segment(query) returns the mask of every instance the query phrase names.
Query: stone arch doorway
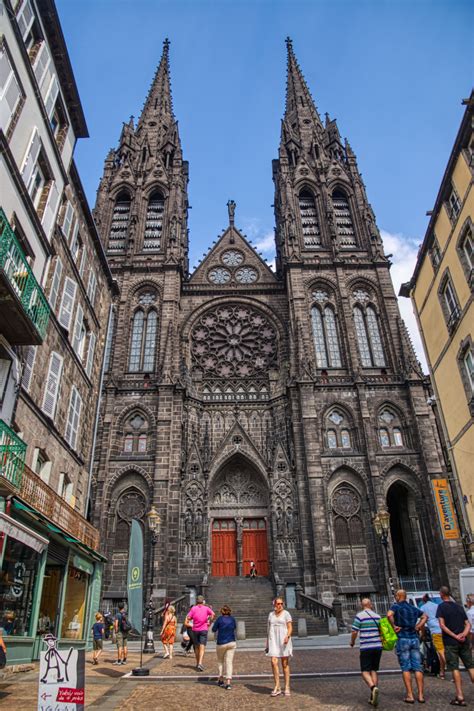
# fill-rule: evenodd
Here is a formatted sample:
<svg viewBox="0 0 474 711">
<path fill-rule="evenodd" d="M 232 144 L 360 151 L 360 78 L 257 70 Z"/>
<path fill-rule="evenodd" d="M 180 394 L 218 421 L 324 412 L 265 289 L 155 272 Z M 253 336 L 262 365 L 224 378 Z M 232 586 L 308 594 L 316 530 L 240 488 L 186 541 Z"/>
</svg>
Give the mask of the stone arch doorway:
<svg viewBox="0 0 474 711">
<path fill-rule="evenodd" d="M 209 504 L 211 535 L 211 576 L 245 576 L 249 574 L 251 561 L 255 562 L 259 576 L 267 576 L 270 571 L 268 532 L 269 493 L 267 485 L 258 468 L 242 455 L 236 455 L 217 472 L 211 484 Z"/>
<path fill-rule="evenodd" d="M 390 516 L 390 529 L 392 546 L 397 574 L 401 586 L 410 589 L 417 580 L 420 584 L 425 577 L 428 585 L 428 573 L 423 540 L 421 533 L 416 498 L 414 491 L 401 481 L 396 481 L 390 487 L 387 493 L 387 505 Z"/>
</svg>

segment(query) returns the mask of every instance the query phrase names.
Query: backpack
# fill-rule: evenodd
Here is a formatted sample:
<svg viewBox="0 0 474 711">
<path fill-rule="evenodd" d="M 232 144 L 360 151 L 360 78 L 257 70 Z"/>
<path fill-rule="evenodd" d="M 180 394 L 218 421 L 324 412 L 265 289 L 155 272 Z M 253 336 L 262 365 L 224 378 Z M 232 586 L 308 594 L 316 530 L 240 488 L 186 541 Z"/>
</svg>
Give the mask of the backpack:
<svg viewBox="0 0 474 711">
<path fill-rule="evenodd" d="M 398 638 L 396 633 L 388 619 L 385 617 L 381 618 L 379 626 L 380 635 L 382 643 L 382 649 L 385 651 L 389 651 L 393 650 L 397 642 Z"/>
<path fill-rule="evenodd" d="M 132 628 L 132 626 L 127 617 L 125 613 L 122 613 L 121 617 L 120 626 L 120 630 L 124 633 L 128 633 Z"/>
</svg>

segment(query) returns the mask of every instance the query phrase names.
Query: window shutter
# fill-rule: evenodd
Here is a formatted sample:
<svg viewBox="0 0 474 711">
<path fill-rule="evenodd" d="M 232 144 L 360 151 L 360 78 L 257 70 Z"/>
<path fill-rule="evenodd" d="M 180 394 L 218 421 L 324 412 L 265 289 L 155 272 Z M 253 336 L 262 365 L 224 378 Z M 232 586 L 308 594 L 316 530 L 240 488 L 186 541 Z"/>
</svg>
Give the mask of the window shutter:
<svg viewBox="0 0 474 711">
<path fill-rule="evenodd" d="M 59 321 L 62 326 L 68 330 L 70 326 L 76 293 L 77 285 L 73 280 L 68 277 L 66 277 L 64 285 L 59 316 Z"/>
<path fill-rule="evenodd" d="M 95 333 L 91 332 L 89 338 L 88 352 L 87 356 L 86 371 L 87 375 L 90 377 L 92 370 L 94 358 L 94 355 L 96 339 Z"/>
<path fill-rule="evenodd" d="M 5 132 L 7 129 L 13 114 L 18 104 L 21 94 L 20 88 L 15 74 L 10 64 L 6 50 L 0 47 L 0 126 Z"/>
<path fill-rule="evenodd" d="M 59 354 L 52 352 L 51 354 L 49 368 L 46 383 L 42 408 L 45 413 L 53 419 L 55 411 L 58 396 L 60 379 L 63 365 L 63 359 Z"/>
<path fill-rule="evenodd" d="M 82 405 L 82 400 L 75 386 L 73 386 L 71 393 L 67 423 L 66 427 L 65 438 L 73 449 L 76 449 L 77 438 L 79 427 L 80 416 Z"/>
<path fill-rule="evenodd" d="M 26 356 L 22 380 L 22 385 L 28 392 L 30 387 L 32 376 L 36 355 L 36 346 L 30 346 L 27 351 Z"/>
<path fill-rule="evenodd" d="M 51 308 L 54 310 L 56 305 L 59 289 L 62 274 L 63 266 L 60 258 L 57 257 L 54 274 L 51 286 L 50 294 L 49 299 Z"/>
<path fill-rule="evenodd" d="M 38 86 L 41 88 L 44 79 L 48 70 L 51 60 L 49 50 L 45 41 L 43 41 L 40 48 L 33 67 L 34 73 L 37 80 Z"/>
<path fill-rule="evenodd" d="M 24 162 L 22 170 L 22 178 L 26 186 L 28 187 L 34 168 L 36 164 L 41 147 L 41 140 L 39 136 L 37 128 L 35 127 L 32 135 L 27 153 Z"/>
<path fill-rule="evenodd" d="M 82 278 L 84 273 L 85 268 L 86 256 L 86 249 L 84 245 L 79 268 L 79 273 Z"/>
<path fill-rule="evenodd" d="M 75 213 L 74 209 L 71 203 L 67 200 L 62 223 L 62 230 L 64 235 L 68 240 L 71 230 L 72 224 L 74 219 Z"/>
<path fill-rule="evenodd" d="M 76 314 L 73 343 L 73 348 L 77 355 L 81 337 L 81 332 L 83 324 L 83 311 L 82 306 L 78 303 Z"/>
<path fill-rule="evenodd" d="M 24 42 L 33 24 L 35 17 L 29 0 L 24 0 L 24 1 L 18 13 L 17 18 L 17 23 L 23 40 Z"/>
<path fill-rule="evenodd" d="M 59 85 L 57 79 L 55 75 L 53 75 L 48 91 L 45 101 L 45 106 L 48 117 L 51 121 L 52 114 L 53 115 L 57 97 L 59 92 Z"/>
<path fill-rule="evenodd" d="M 43 227 L 48 238 L 51 236 L 54 227 L 60 199 L 60 195 L 56 185 L 56 180 L 51 183 L 47 202 L 42 220 Z"/>
<path fill-rule="evenodd" d="M 94 306 L 96 287 L 96 279 L 95 274 L 91 271 L 89 278 L 87 292 L 87 294 L 92 304 Z"/>
</svg>

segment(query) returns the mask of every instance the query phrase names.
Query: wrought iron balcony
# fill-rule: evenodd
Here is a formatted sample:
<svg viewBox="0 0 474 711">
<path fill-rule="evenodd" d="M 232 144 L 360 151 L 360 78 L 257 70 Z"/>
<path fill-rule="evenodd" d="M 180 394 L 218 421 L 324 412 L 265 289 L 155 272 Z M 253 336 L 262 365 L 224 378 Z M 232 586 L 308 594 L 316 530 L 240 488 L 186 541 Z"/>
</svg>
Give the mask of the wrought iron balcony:
<svg viewBox="0 0 474 711">
<path fill-rule="evenodd" d="M 45 296 L 30 267 L 21 246 L 6 217 L 4 212 L 0 207 L 0 330 L 12 345 L 40 345 L 45 337 L 50 314 L 50 308 Z"/>
<path fill-rule="evenodd" d="M 91 549 L 98 551 L 100 534 L 83 516 L 72 507 L 34 472 L 25 464 L 19 489 L 16 496 L 46 518 L 53 524 Z"/>
<path fill-rule="evenodd" d="M 10 494 L 20 487 L 23 470 L 27 444 L 17 436 L 17 434 L 0 419 L 0 494 Z"/>
</svg>

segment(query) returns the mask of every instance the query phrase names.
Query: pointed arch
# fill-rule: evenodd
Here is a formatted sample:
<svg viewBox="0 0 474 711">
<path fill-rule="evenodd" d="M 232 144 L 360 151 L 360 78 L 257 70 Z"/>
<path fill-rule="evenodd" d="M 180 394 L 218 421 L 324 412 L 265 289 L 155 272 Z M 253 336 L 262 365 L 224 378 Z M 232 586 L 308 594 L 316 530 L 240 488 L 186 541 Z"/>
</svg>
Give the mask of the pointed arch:
<svg viewBox="0 0 474 711">
<path fill-rule="evenodd" d="M 298 197 L 304 247 L 307 249 L 313 249 L 321 247 L 322 242 L 321 238 L 321 234 L 315 198 L 313 192 L 305 186 L 300 191 Z"/>
<path fill-rule="evenodd" d="M 150 195 L 148 199 L 145 226 L 143 251 L 157 251 L 161 248 L 163 224 L 165 205 L 165 200 L 162 192 L 155 189 Z"/>
<path fill-rule="evenodd" d="M 355 231 L 348 197 L 345 191 L 338 187 L 332 191 L 332 202 L 338 236 L 340 245 L 347 248 L 356 247 Z"/>
<path fill-rule="evenodd" d="M 108 251 L 116 253 L 125 251 L 128 240 L 128 234 L 130 218 L 131 198 L 129 191 L 123 188 L 117 195 L 113 210 L 108 245 Z"/>
<path fill-rule="evenodd" d="M 142 360 L 142 350 L 144 326 L 144 313 L 142 309 L 137 309 L 134 314 L 132 320 L 131 335 L 129 359 L 129 364 L 128 368 L 130 372 L 138 372 L 141 370 Z"/>
</svg>

